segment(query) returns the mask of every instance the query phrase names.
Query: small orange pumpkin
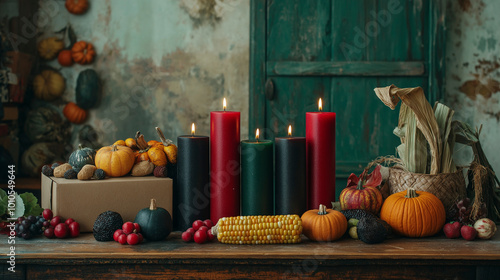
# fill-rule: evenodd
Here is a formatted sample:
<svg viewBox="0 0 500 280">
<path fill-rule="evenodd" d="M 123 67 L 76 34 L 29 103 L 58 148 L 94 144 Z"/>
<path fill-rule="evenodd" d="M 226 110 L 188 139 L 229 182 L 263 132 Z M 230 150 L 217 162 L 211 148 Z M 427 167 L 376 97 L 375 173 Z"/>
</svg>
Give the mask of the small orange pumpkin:
<svg viewBox="0 0 500 280">
<path fill-rule="evenodd" d="M 124 140 L 118 140 L 114 143 L 113 144 L 113 145 L 117 145 L 126 146 L 126 144 Z"/>
<path fill-rule="evenodd" d="M 38 98 L 42 100 L 51 101 L 56 99 L 60 97 L 64 93 L 66 86 L 65 81 L 63 77 L 59 72 L 52 70 L 43 70 L 40 74 L 36 75 L 33 81 L 34 94 Z"/>
<path fill-rule="evenodd" d="M 388 223 L 392 227 L 393 231 L 401 235 L 409 237 L 423 237 L 435 235 L 440 232 L 445 222 L 446 216 L 445 209 L 442 202 L 432 193 L 421 191 L 416 191 L 412 188 L 407 189 L 409 190 L 392 194 L 387 198 L 382 206 L 380 213 L 380 218 Z"/>
<path fill-rule="evenodd" d="M 148 151 L 149 160 L 156 166 L 163 166 L 167 165 L 167 159 L 166 154 L 165 154 L 163 149 L 159 147 L 150 147 Z"/>
<path fill-rule="evenodd" d="M 81 108 L 73 102 L 68 102 L 70 103 L 67 103 L 63 110 L 63 115 L 71 122 L 75 124 L 80 124 L 84 122 L 86 120 L 87 116 L 87 111 Z"/>
<path fill-rule="evenodd" d="M 85 13 L 88 9 L 89 8 L 89 4 L 88 0 L 66 0 L 65 5 L 66 8 L 70 13 L 78 15 Z"/>
<path fill-rule="evenodd" d="M 96 54 L 93 45 L 84 41 L 77 41 L 73 46 L 71 50 L 73 60 L 78 63 L 83 65 L 86 64 L 92 63 L 94 58 Z"/>
<path fill-rule="evenodd" d="M 308 210 L 301 217 L 302 220 L 303 232 L 310 240 L 317 241 L 333 241 L 342 237 L 346 231 L 348 226 L 346 217 L 339 211 L 331 209 L 326 209 L 326 206 L 320 204 L 319 209 Z"/>
<path fill-rule="evenodd" d="M 56 37 L 49 37 L 51 38 L 47 38 L 40 41 L 37 48 L 38 49 L 38 53 L 41 58 L 47 60 L 51 60 L 57 57 L 58 53 L 64 48 L 64 41 Z"/>
<path fill-rule="evenodd" d="M 135 154 L 135 163 L 137 163 L 143 161 L 149 161 L 149 157 L 147 152 L 140 151 L 136 151 Z"/>
<path fill-rule="evenodd" d="M 130 148 L 134 150 L 138 149 L 137 144 L 135 139 L 131 138 L 127 138 L 125 141 L 125 145 Z"/>
<path fill-rule="evenodd" d="M 163 145 L 160 141 L 154 140 L 150 140 L 146 143 L 150 146 L 154 146 L 159 144 Z"/>
<path fill-rule="evenodd" d="M 134 156 L 134 152 L 129 148 L 125 146 L 114 145 L 112 146 L 102 147 L 97 153 L 95 159 L 95 164 L 98 169 L 103 169 L 108 176 L 113 177 L 118 177 L 123 176 L 129 173 L 133 166 L 135 161 Z"/>
<path fill-rule="evenodd" d="M 73 61 L 72 54 L 71 50 L 63 50 L 59 52 L 58 57 L 58 61 L 61 66 L 68 67 L 73 65 Z"/>
</svg>

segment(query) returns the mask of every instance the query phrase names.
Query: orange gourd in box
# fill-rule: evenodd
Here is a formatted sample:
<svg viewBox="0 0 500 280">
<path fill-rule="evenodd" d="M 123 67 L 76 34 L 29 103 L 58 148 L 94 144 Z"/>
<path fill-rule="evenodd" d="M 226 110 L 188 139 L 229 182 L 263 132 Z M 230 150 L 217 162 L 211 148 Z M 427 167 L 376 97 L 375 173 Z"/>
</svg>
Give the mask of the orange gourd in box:
<svg viewBox="0 0 500 280">
<path fill-rule="evenodd" d="M 98 169 L 103 169 L 108 176 L 114 177 L 118 177 L 123 176 L 129 173 L 133 166 L 135 161 L 134 152 L 129 148 L 125 146 L 114 145 L 112 146 L 102 147 L 96 154 L 95 162 Z"/>
</svg>

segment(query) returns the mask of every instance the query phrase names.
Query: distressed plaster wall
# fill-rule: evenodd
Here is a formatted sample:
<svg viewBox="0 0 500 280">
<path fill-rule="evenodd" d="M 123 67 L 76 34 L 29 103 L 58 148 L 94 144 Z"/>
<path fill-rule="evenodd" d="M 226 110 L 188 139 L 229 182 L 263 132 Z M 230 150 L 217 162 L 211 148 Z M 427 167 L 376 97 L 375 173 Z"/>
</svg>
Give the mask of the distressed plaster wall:
<svg viewBox="0 0 500 280">
<path fill-rule="evenodd" d="M 94 68 L 99 75 L 103 85 L 102 94 L 98 107 L 89 111 L 90 116 L 86 124 L 92 125 L 101 135 L 100 142 L 105 145 L 112 143 L 116 140 L 134 136 L 139 129 L 147 139 L 158 139 L 153 127 L 160 126 L 166 137 L 175 141 L 178 135 L 189 134 L 192 121 L 197 124 L 197 134 L 209 135 L 209 111 L 221 110 L 223 96 L 228 99 L 228 110 L 241 111 L 241 133 L 246 134 L 248 127 L 249 6 L 249 0 L 204 1 L 200 0 L 149 0 L 145 1 L 121 0 L 91 1 L 89 12 L 80 16 L 69 14 L 64 7 L 64 1 L 39 1 L 40 8 L 55 11 L 47 23 L 39 23 L 42 34 L 41 38 L 48 37 L 68 24 L 72 26 L 79 40 L 93 42 L 97 53 L 96 61 L 88 66 L 75 65 L 60 70 L 67 81 L 67 89 L 63 98 L 67 101 L 75 101 L 74 91 L 78 73 L 86 68 Z M 80 127 L 74 126 L 74 136 Z M 61 67 L 55 62 L 50 63 L 55 67 Z"/>
<path fill-rule="evenodd" d="M 122 0 L 92 1 L 91 9 L 83 16 L 70 15 L 63 7 L 64 1 L 56 1 L 60 9 L 43 28 L 44 36 L 50 36 L 53 31 L 63 28 L 67 23 L 71 23 L 80 39 L 91 41 L 95 44 L 98 54 L 97 60 L 91 67 L 97 70 L 104 84 L 102 99 L 98 108 L 90 111 L 89 123 L 103 135 L 102 144 L 108 144 L 116 139 L 130 137 L 139 129 L 149 138 L 155 137 L 153 127 L 159 124 L 170 138 L 187 133 L 191 122 L 196 122 L 200 134 L 209 134 L 209 111 L 219 110 L 222 97 L 228 97 L 230 109 L 241 111 L 242 123 L 242 133 L 246 134 L 248 126 L 249 0 L 202 1 L 194 0 L 150 0 L 146 1 Z M 483 124 L 481 140 L 494 169 L 500 171 L 500 160 L 497 143 L 500 138 L 500 93 L 500 59 L 498 53 L 500 41 L 500 18 L 496 15 L 500 9 L 500 0 L 448 0 L 446 20 L 447 25 L 446 86 L 445 103 L 456 110 L 455 118 L 466 121 L 475 127 Z M 64 98 L 68 101 L 74 100 L 74 86 L 78 72 L 85 68 L 77 65 L 62 71 L 68 82 L 68 90 Z M 472 158 L 468 148 L 459 147 L 458 164 L 468 164 Z M 54 1 L 39 1 L 42 7 Z M 200 3 L 217 4 L 211 8 Z"/>
<path fill-rule="evenodd" d="M 494 170 L 500 172 L 500 154 L 499 150 L 500 128 L 500 47 L 500 19 L 498 15 L 500 8 L 500 0 L 460 0 L 458 1 L 448 1 L 447 15 L 446 90 L 445 102 L 455 109 L 455 118 L 465 121 L 474 126 L 478 127 L 482 124 L 483 126 L 480 139 L 486 154 Z M 470 149 L 460 145 L 457 161 L 461 164 L 469 164 L 472 158 Z"/>
</svg>

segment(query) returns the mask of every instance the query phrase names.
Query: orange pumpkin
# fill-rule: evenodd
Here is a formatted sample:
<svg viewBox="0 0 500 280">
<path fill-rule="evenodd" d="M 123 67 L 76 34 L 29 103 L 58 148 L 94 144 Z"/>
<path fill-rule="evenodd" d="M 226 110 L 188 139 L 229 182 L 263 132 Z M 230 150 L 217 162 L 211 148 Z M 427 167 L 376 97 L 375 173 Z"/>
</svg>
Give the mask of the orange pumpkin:
<svg viewBox="0 0 500 280">
<path fill-rule="evenodd" d="M 167 158 L 162 148 L 158 147 L 150 147 L 147 153 L 149 157 L 149 160 L 156 166 L 163 166 L 167 165 Z"/>
<path fill-rule="evenodd" d="M 98 169 L 103 169 L 108 176 L 114 177 L 118 177 L 123 176 L 129 173 L 133 166 L 135 161 L 134 156 L 134 152 L 129 148 L 125 146 L 114 145 L 112 146 L 102 147 L 97 153 L 95 159 L 95 164 Z"/>
<path fill-rule="evenodd" d="M 49 37 L 51 38 L 47 38 L 40 41 L 37 48 L 38 49 L 38 53 L 41 58 L 47 60 L 51 60 L 57 57 L 58 53 L 64 48 L 64 41 L 56 37 Z"/>
<path fill-rule="evenodd" d="M 72 53 L 71 50 L 63 50 L 59 52 L 58 57 L 58 61 L 61 66 L 63 66 L 68 67 L 73 65 Z"/>
<path fill-rule="evenodd" d="M 409 237 L 423 237 L 435 235 L 440 232 L 445 222 L 446 216 L 445 209 L 442 202 L 434 195 L 428 192 L 420 191 L 411 188 L 406 191 L 395 193 L 391 195 L 387 198 L 382 206 L 380 214 L 380 218 L 388 223 L 392 227 L 393 231 L 401 235 Z"/>
<path fill-rule="evenodd" d="M 177 146 L 173 144 L 171 144 L 163 147 L 164 151 L 167 156 L 168 160 L 171 164 L 176 164 L 177 160 Z"/>
<path fill-rule="evenodd" d="M 117 145 L 126 146 L 126 144 L 124 140 L 118 140 L 114 143 L 113 144 L 113 145 Z"/>
<path fill-rule="evenodd" d="M 162 145 L 163 145 L 160 141 L 154 140 L 150 140 L 146 143 L 150 146 L 153 146 L 161 144 Z"/>
<path fill-rule="evenodd" d="M 143 161 L 149 161 L 149 157 L 147 152 L 137 151 L 135 153 L 135 163 L 137 163 Z"/>
<path fill-rule="evenodd" d="M 127 138 L 125 141 L 125 145 L 130 148 L 134 150 L 136 150 L 138 148 L 137 145 L 136 140 L 132 138 Z"/>
<path fill-rule="evenodd" d="M 65 81 L 63 77 L 59 72 L 52 70 L 43 70 L 40 74 L 36 75 L 33 81 L 34 94 L 38 98 L 42 100 L 51 101 L 56 99 L 60 97 L 64 93 L 66 86 Z"/>
<path fill-rule="evenodd" d="M 301 218 L 302 220 L 303 232 L 310 240 L 317 241 L 333 241 L 342 237 L 346 231 L 348 226 L 346 217 L 339 211 L 331 209 L 326 209 L 326 206 L 320 205 L 318 209 L 309 210 L 303 214 Z"/>
<path fill-rule="evenodd" d="M 383 203 L 383 198 L 381 192 L 375 187 L 363 186 L 363 180 L 360 180 L 357 186 L 352 186 L 344 188 L 340 194 L 339 199 L 341 206 L 342 210 L 353 209 L 363 209 L 371 212 L 377 215 Z"/>
<path fill-rule="evenodd" d="M 85 13 L 88 9 L 89 8 L 89 4 L 88 0 L 66 0 L 65 5 L 66 8 L 70 13 L 78 15 Z"/>
<path fill-rule="evenodd" d="M 84 41 L 77 41 L 73 46 L 71 50 L 73 60 L 78 63 L 84 65 L 84 64 L 88 64 L 92 62 L 96 54 L 93 45 Z"/>
<path fill-rule="evenodd" d="M 84 122 L 86 120 L 87 116 L 87 111 L 81 108 L 73 102 L 68 102 L 70 103 L 67 103 L 63 110 L 63 115 L 71 122 L 75 124 L 80 124 Z"/>
</svg>

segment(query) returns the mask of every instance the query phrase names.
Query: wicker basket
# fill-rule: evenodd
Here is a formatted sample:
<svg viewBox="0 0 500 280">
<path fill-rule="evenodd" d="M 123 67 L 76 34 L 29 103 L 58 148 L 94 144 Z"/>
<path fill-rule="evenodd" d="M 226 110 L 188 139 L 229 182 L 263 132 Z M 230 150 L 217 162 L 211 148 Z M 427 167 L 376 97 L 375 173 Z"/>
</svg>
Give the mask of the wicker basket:
<svg viewBox="0 0 500 280">
<path fill-rule="evenodd" d="M 454 173 L 443 173 L 434 175 L 426 174 L 420 174 L 409 172 L 397 167 L 393 167 L 389 169 L 389 176 L 387 182 L 390 194 L 404 191 L 411 187 L 418 191 L 424 191 L 432 193 L 441 200 L 448 215 L 455 202 L 466 197 L 466 190 L 465 179 L 461 169 Z"/>
</svg>

